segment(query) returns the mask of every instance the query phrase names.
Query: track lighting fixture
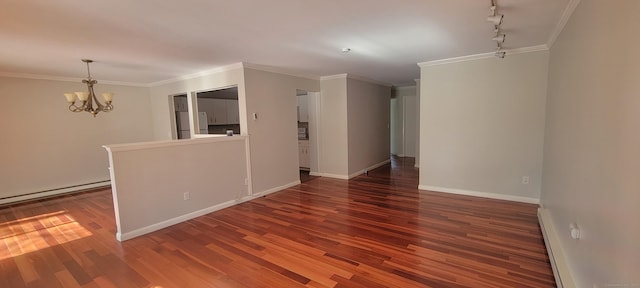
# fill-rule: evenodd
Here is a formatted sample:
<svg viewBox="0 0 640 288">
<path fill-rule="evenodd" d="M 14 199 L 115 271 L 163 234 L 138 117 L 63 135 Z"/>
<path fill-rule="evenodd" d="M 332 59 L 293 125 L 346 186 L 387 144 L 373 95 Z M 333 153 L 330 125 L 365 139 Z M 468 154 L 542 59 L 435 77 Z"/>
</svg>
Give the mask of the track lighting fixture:
<svg viewBox="0 0 640 288">
<path fill-rule="evenodd" d="M 501 25 L 504 17 L 504 15 L 500 14 L 496 14 L 498 15 L 495 15 L 487 17 L 487 21 L 488 21 L 494 24 L 495 25 Z"/>
<path fill-rule="evenodd" d="M 507 52 L 503 49 L 502 45 L 505 41 L 506 35 L 501 33 L 501 26 L 504 15 L 496 13 L 497 7 L 496 0 L 491 0 L 491 4 L 490 8 L 491 14 L 487 17 L 487 21 L 491 22 L 493 25 L 495 35 L 491 40 L 496 41 L 497 49 L 494 55 L 499 58 L 504 58 Z"/>
<path fill-rule="evenodd" d="M 505 34 L 501 34 L 496 36 L 495 37 L 491 39 L 493 40 L 501 43 L 504 43 L 506 36 Z"/>
</svg>

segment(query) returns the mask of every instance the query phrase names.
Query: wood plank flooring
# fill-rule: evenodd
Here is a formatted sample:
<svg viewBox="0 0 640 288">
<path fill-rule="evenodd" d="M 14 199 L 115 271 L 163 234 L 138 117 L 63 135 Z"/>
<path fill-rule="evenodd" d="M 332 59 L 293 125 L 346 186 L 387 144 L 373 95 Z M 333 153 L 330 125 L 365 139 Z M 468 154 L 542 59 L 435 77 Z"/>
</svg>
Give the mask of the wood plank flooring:
<svg viewBox="0 0 640 288">
<path fill-rule="evenodd" d="M 411 158 L 393 158 L 392 163 L 349 181 L 324 178 L 312 179 L 292 188 L 210 214 L 122 243 L 116 242 L 113 209 L 110 190 L 83 193 L 0 208 L 0 287 L 324 287 L 556 287 L 538 224 L 534 205 L 422 191 L 416 190 L 418 173 Z"/>
</svg>

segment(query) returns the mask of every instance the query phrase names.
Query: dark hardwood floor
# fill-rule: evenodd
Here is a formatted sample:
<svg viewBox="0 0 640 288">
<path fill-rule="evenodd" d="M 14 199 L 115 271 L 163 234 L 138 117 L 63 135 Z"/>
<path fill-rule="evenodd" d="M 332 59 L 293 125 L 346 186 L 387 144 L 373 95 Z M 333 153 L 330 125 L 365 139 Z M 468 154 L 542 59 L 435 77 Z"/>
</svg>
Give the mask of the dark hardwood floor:
<svg viewBox="0 0 640 288">
<path fill-rule="evenodd" d="M 534 205 L 422 191 L 416 190 L 418 174 L 411 158 L 394 158 L 392 163 L 349 181 L 324 178 L 311 179 L 298 186 L 210 214 L 122 243 L 116 242 L 113 209 L 110 190 L 83 193 L 0 208 L 0 287 L 309 287 L 556 287 L 538 224 Z"/>
</svg>

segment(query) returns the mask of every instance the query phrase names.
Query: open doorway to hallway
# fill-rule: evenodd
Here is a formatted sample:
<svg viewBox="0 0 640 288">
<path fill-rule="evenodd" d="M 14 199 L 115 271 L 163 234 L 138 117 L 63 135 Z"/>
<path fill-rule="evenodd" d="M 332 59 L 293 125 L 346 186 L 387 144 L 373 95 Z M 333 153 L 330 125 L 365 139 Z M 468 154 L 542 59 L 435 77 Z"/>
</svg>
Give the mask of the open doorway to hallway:
<svg viewBox="0 0 640 288">
<path fill-rule="evenodd" d="M 297 127 L 298 153 L 300 177 L 301 183 L 314 178 L 313 174 L 318 171 L 317 142 L 318 129 L 317 120 L 317 101 L 320 93 L 315 92 L 309 92 L 304 90 L 296 89 L 297 112 Z"/>
</svg>

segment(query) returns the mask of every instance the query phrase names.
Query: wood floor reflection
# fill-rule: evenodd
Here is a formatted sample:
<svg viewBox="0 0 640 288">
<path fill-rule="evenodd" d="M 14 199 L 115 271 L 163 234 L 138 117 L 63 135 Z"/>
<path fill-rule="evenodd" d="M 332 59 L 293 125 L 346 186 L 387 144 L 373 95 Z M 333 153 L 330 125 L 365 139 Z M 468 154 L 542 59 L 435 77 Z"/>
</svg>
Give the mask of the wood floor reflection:
<svg viewBox="0 0 640 288">
<path fill-rule="evenodd" d="M 537 221 L 535 205 L 416 190 L 418 173 L 411 158 L 393 158 L 392 163 L 348 181 L 321 177 L 308 180 L 300 185 L 121 243 L 116 241 L 111 190 L 83 193 L 0 208 L 0 287 L 368 287 L 555 287 L 551 269 Z"/>
</svg>

